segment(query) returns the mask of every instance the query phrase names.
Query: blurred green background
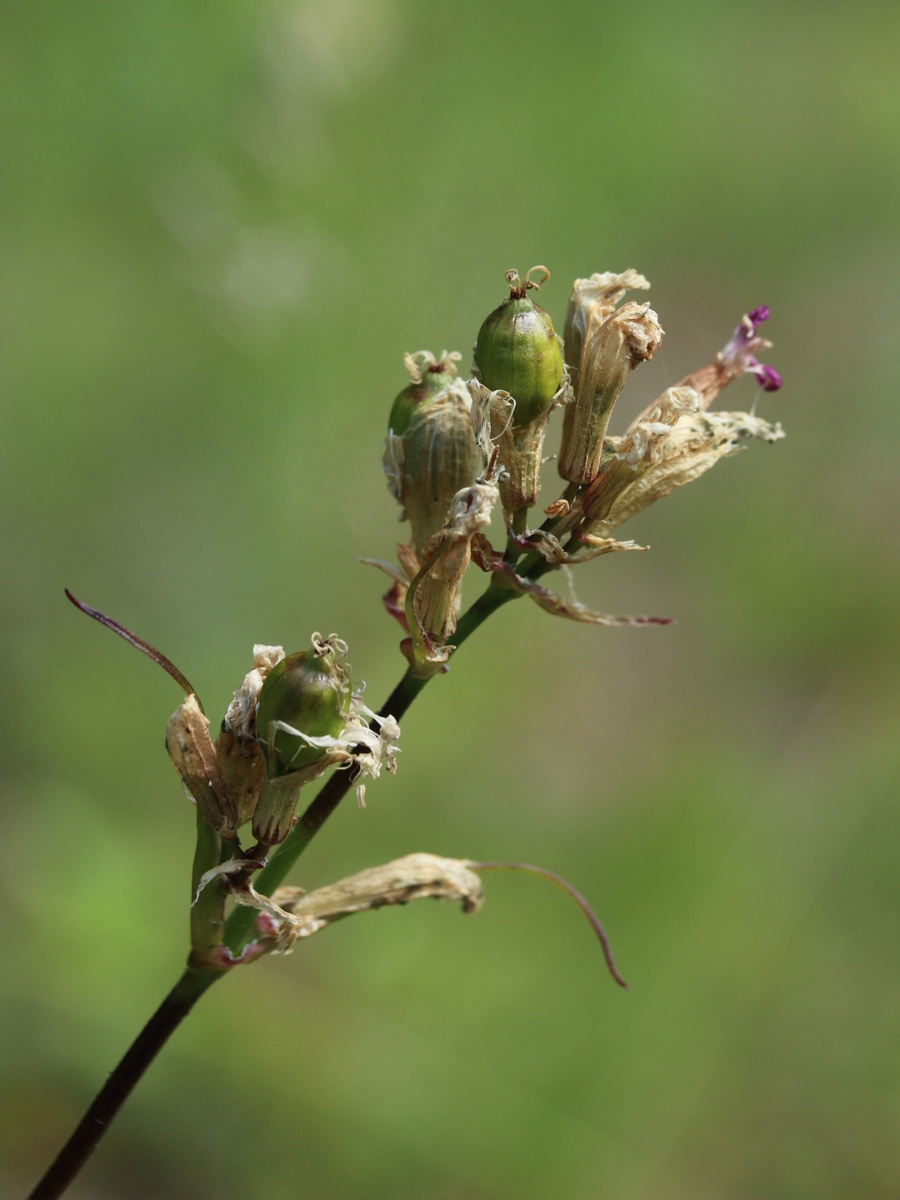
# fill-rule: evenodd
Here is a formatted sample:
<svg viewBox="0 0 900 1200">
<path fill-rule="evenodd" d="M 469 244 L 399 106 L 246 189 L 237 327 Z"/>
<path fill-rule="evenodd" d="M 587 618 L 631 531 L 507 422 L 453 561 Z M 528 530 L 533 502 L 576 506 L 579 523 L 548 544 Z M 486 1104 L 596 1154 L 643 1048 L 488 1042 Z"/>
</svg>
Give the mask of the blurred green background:
<svg viewBox="0 0 900 1200">
<path fill-rule="evenodd" d="M 398 631 L 379 608 L 383 579 L 355 556 L 390 557 L 401 530 L 379 468 L 380 444 L 406 349 L 469 348 L 511 265 L 552 267 L 541 301 L 560 323 L 573 277 L 633 266 L 647 275 L 666 335 L 661 354 L 628 385 L 617 422 L 716 352 L 746 308 L 765 303 L 784 389 L 759 405 L 789 433 L 778 446 L 757 445 L 627 526 L 653 553 L 600 560 L 577 573 L 580 599 L 608 611 L 674 614 L 671 629 L 593 629 L 552 620 L 524 601 L 499 613 L 404 720 L 400 773 L 369 787 L 367 810 L 344 805 L 295 877 L 309 887 L 410 851 L 536 861 L 566 875 L 596 903 L 632 991 L 614 987 L 584 921 L 562 895 L 527 877 L 488 875 L 488 904 L 476 919 L 435 904 L 362 916 L 213 988 L 148 1075 L 72 1195 L 89 1198 L 564 1200 L 822 1200 L 900 1195 L 900 904 L 897 705 L 897 417 L 900 8 L 893 4 L 638 5 L 312 0 L 48 3 L 2 6 L 3 185 L 0 194 L 3 570 L 2 1191 L 19 1195 L 35 1179 L 182 965 L 193 819 L 161 747 L 165 720 L 180 698 L 168 677 L 66 604 L 64 585 L 152 640 L 195 682 L 210 713 L 222 712 L 258 640 L 300 648 L 313 630 L 340 631 L 376 705 L 399 676 Z M 725 407 L 750 407 L 756 392 L 748 379 L 725 393 Z"/>
</svg>

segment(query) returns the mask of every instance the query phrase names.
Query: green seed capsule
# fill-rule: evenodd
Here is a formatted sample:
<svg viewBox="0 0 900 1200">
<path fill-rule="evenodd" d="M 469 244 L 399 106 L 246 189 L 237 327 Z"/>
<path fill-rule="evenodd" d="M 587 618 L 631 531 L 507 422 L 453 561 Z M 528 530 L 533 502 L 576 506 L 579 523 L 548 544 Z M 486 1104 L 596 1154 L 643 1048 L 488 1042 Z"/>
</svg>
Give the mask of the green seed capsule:
<svg viewBox="0 0 900 1200">
<path fill-rule="evenodd" d="M 420 351 L 414 355 L 406 355 L 406 363 L 413 380 L 397 396 L 391 409 L 389 420 L 389 431 L 398 436 L 405 434 L 413 418 L 422 405 L 439 393 L 450 384 L 457 374 L 455 361 L 461 356 L 457 353 L 443 354 L 438 360 L 428 351 Z"/>
<path fill-rule="evenodd" d="M 270 777 L 282 776 L 313 763 L 323 755 L 323 749 L 307 745 L 303 739 L 283 728 L 273 727 L 273 722 L 280 722 L 310 737 L 339 736 L 344 727 L 351 700 L 349 689 L 339 673 L 332 655 L 303 651 L 288 655 L 269 672 L 260 692 L 256 719 L 258 739 L 263 745 Z"/>
<path fill-rule="evenodd" d="M 507 271 L 506 278 L 510 286 L 510 297 L 489 315 L 481 326 L 476 343 L 474 358 L 482 383 L 490 390 L 506 390 L 517 402 L 512 424 L 517 427 L 528 426 L 543 413 L 560 387 L 563 370 L 561 350 L 549 315 L 528 297 L 527 290 L 540 287 L 529 278 L 535 271 L 544 271 L 544 282 L 550 275 L 545 267 L 534 267 L 527 274 L 523 283 L 515 270 Z"/>
</svg>

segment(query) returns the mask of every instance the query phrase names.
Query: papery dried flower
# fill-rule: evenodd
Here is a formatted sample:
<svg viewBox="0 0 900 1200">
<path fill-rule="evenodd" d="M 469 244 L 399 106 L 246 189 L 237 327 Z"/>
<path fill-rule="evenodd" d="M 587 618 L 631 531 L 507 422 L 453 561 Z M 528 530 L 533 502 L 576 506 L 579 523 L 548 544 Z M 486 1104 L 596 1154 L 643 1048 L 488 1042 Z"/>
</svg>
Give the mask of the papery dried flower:
<svg viewBox="0 0 900 1200">
<path fill-rule="evenodd" d="M 369 868 L 311 892 L 295 887 L 279 888 L 269 900 L 254 893 L 240 897 L 242 902 L 259 909 L 264 916 L 257 921 L 266 936 L 274 940 L 273 953 L 288 953 L 298 940 L 311 936 L 336 921 L 361 912 L 374 910 L 393 905 L 403 905 L 419 899 L 441 899 L 459 903 L 464 913 L 475 913 L 480 909 L 484 898 L 482 882 L 465 861 L 444 858 L 426 853 L 415 853 L 382 865 Z"/>
<path fill-rule="evenodd" d="M 614 453 L 605 470 L 586 491 L 582 499 L 582 507 L 586 520 L 581 533 L 597 536 L 607 536 L 625 521 L 652 503 L 703 474 L 722 458 L 738 452 L 743 441 L 752 438 L 773 442 L 785 436 L 782 429 L 748 413 L 703 413 L 699 407 L 699 397 L 692 387 L 671 388 L 632 426 L 624 437 L 613 442 Z"/>
<path fill-rule="evenodd" d="M 647 305 L 628 302 L 601 321 L 597 320 L 604 307 L 599 304 L 592 310 L 576 341 L 582 351 L 574 373 L 574 402 L 567 406 L 559 463 L 559 474 L 574 483 L 589 483 L 599 472 L 607 426 L 613 407 L 629 375 L 641 362 L 649 360 L 660 344 L 663 334 L 656 313 Z"/>
<path fill-rule="evenodd" d="M 583 343 L 590 330 L 600 325 L 614 312 L 620 301 L 628 291 L 649 289 L 650 283 L 635 270 L 630 268 L 621 273 L 608 272 L 596 273 L 585 279 L 575 279 L 568 303 L 564 327 L 565 359 L 576 387 L 583 351 Z"/>
</svg>

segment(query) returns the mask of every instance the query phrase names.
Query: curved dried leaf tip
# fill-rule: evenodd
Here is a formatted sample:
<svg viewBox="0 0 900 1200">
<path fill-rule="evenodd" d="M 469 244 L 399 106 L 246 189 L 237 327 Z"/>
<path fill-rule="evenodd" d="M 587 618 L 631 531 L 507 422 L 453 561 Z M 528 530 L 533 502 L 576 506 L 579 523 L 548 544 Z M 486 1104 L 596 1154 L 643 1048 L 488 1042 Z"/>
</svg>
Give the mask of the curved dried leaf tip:
<svg viewBox="0 0 900 1200">
<path fill-rule="evenodd" d="M 196 694 L 193 687 L 181 671 L 164 655 L 148 642 L 114 619 L 76 598 L 69 589 L 64 588 L 65 595 L 76 608 L 116 634 L 160 666 L 175 680 L 187 695 Z"/>
<path fill-rule="evenodd" d="M 440 899 L 459 903 L 464 913 L 475 913 L 483 906 L 484 892 L 479 872 L 498 869 L 524 872 L 546 880 L 567 894 L 583 912 L 600 944 L 610 974 L 619 986 L 627 989 L 628 985 L 617 969 L 608 937 L 602 924 L 585 897 L 569 882 L 554 872 L 528 863 L 484 862 L 451 859 L 425 853 L 414 853 L 382 865 L 372 867 L 310 892 L 297 887 L 281 887 L 270 897 L 260 895 L 248 882 L 236 895 L 237 902 L 258 910 L 257 927 L 261 936 L 259 950 L 279 954 L 289 953 L 298 941 L 312 936 L 336 921 L 363 912 L 424 899 Z M 240 862 L 224 864 L 209 875 L 238 871 Z"/>
</svg>

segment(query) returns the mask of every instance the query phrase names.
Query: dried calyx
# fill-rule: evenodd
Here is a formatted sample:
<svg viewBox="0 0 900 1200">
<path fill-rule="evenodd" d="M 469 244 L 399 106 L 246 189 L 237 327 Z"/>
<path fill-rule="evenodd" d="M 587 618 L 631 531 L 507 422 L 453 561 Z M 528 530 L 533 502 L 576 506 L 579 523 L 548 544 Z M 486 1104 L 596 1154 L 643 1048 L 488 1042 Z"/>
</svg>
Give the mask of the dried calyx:
<svg viewBox="0 0 900 1200">
<path fill-rule="evenodd" d="M 599 473 L 607 427 L 613 407 L 630 373 L 642 362 L 649 360 L 660 344 L 663 334 L 656 315 L 649 305 L 630 302 L 616 308 L 627 289 L 649 288 L 649 283 L 633 270 L 619 275 L 608 273 L 575 282 L 568 306 L 565 329 L 565 354 L 573 385 L 573 399 L 566 409 L 559 467 L 561 477 L 577 484 L 587 483 Z"/>
</svg>

